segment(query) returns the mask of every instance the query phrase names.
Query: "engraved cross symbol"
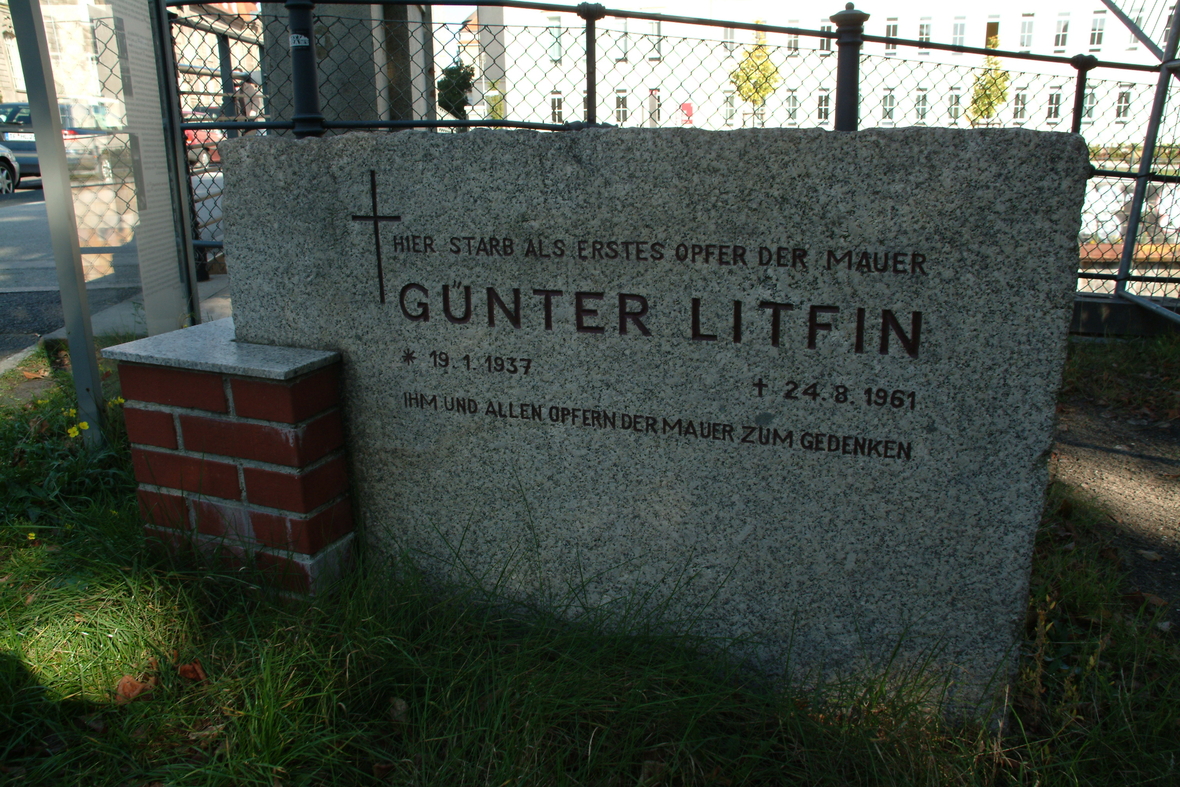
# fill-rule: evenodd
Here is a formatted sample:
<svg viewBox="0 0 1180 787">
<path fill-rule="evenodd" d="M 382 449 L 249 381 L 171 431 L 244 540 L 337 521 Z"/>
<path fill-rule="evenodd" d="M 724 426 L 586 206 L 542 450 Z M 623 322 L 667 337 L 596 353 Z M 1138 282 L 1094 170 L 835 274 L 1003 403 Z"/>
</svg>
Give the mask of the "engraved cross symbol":
<svg viewBox="0 0 1180 787">
<path fill-rule="evenodd" d="M 372 205 L 372 216 L 354 215 L 350 218 L 354 221 L 371 221 L 373 225 L 374 239 L 376 251 L 377 269 L 379 284 L 380 301 L 383 305 L 386 300 L 385 293 L 381 245 L 379 228 L 382 222 L 401 222 L 401 216 L 382 215 L 378 214 L 376 177 L 375 170 L 370 170 L 370 178 Z"/>
</svg>

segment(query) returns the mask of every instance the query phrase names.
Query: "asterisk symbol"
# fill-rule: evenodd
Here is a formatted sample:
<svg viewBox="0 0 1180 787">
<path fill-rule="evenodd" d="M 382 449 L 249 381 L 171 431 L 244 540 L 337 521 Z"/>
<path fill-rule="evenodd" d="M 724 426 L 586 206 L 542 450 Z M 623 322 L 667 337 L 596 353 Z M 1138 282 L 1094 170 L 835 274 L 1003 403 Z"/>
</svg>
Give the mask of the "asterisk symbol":
<svg viewBox="0 0 1180 787">
<path fill-rule="evenodd" d="M 407 364 L 412 364 L 415 360 L 415 353 L 411 350 L 408 347 L 402 357 L 402 361 Z"/>
</svg>

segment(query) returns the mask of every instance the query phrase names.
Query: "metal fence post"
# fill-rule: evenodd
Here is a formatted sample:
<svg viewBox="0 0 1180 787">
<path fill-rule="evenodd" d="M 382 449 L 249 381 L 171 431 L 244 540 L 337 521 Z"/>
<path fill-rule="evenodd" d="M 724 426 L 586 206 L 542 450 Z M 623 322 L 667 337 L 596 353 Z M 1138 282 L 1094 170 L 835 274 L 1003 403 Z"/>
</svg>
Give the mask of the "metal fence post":
<svg viewBox="0 0 1180 787">
<path fill-rule="evenodd" d="M 59 287 L 80 420 L 92 426 L 83 432 L 86 445 L 100 448 L 106 442 L 101 429 L 105 414 L 102 387 L 83 271 L 75 212 L 53 70 L 40 3 L 36 0 L 11 0 L 9 6 L 27 89 L 27 93 L 37 146 L 47 219 Z"/>
<path fill-rule="evenodd" d="M 1083 116 L 1085 108 L 1086 83 L 1088 71 L 1096 67 L 1098 62 L 1097 58 L 1091 55 L 1078 54 L 1071 58 L 1070 63 L 1077 71 L 1075 94 L 1071 131 L 1076 134 L 1080 133 Z"/>
<path fill-rule="evenodd" d="M 1174 60 L 1180 41 L 1180 4 L 1173 11 L 1169 35 L 1164 50 L 1164 60 L 1161 65 L 1152 107 L 1145 135 L 1131 206 L 1123 238 L 1123 246 L 1115 288 L 1115 295 L 1130 300 L 1155 311 L 1168 311 L 1159 306 L 1125 290 L 1133 263 L 1137 245 L 1143 206 L 1153 173 L 1156 144 L 1167 100 L 1168 89 L 1174 74 Z"/>
<path fill-rule="evenodd" d="M 577 6 L 577 14 L 586 21 L 586 94 L 585 121 L 590 124 L 596 124 L 596 20 L 604 18 L 606 9 L 601 4 L 591 3 L 582 3 Z"/>
<path fill-rule="evenodd" d="M 294 133 L 297 138 L 324 135 L 324 118 L 320 110 L 317 66 L 314 45 L 313 16 L 314 3 L 310 0 L 286 0 L 289 22 L 289 42 L 291 55 Z"/>
<path fill-rule="evenodd" d="M 222 97 L 221 104 L 221 113 L 224 118 L 236 118 L 235 86 L 233 76 L 231 48 L 228 34 L 218 34 L 217 36 Z M 238 132 L 232 129 L 226 131 L 227 138 L 234 138 L 238 136 Z"/>
<path fill-rule="evenodd" d="M 858 126 L 859 104 L 859 64 L 861 48 L 863 44 L 864 22 L 870 18 L 869 14 L 855 9 L 852 2 L 848 2 L 844 10 L 831 16 L 830 20 L 836 25 L 838 50 L 835 122 L 834 128 L 838 131 L 856 131 Z"/>
</svg>

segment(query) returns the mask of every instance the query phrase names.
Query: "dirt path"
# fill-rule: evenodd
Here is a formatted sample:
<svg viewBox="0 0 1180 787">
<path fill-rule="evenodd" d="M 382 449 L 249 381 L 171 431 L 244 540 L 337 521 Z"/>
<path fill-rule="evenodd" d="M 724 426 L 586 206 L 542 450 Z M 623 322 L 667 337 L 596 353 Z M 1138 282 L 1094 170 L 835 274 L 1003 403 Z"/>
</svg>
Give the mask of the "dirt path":
<svg viewBox="0 0 1180 787">
<path fill-rule="evenodd" d="M 1180 425 L 1175 421 L 1157 423 L 1085 403 L 1062 404 L 1050 468 L 1055 478 L 1076 488 L 1112 517 L 1111 526 L 1120 555 L 1131 574 L 1132 587 L 1140 591 L 1154 594 L 1169 602 L 1169 620 L 1180 629 Z"/>
</svg>

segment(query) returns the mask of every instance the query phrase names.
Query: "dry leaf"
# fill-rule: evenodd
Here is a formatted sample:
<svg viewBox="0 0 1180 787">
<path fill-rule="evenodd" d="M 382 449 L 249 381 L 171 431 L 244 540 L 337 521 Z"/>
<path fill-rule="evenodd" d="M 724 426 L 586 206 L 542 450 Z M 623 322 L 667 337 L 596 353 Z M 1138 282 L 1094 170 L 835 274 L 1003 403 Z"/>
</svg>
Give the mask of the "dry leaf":
<svg viewBox="0 0 1180 787">
<path fill-rule="evenodd" d="M 1169 621 L 1163 621 L 1158 623 L 1157 624 L 1157 628 L 1161 631 L 1166 633 L 1171 631 L 1174 625 Z"/>
<path fill-rule="evenodd" d="M 1168 605 L 1168 602 L 1159 596 L 1149 593 L 1143 593 L 1144 600 L 1154 606 L 1160 607 L 1164 607 Z"/>
<path fill-rule="evenodd" d="M 155 686 L 155 679 L 151 678 L 148 682 L 141 682 L 128 675 L 124 675 L 119 681 L 116 688 L 116 704 L 123 704 L 132 701 L 147 692 L 150 692 Z"/>
<path fill-rule="evenodd" d="M 84 622 L 84 620 L 83 616 L 79 613 L 75 612 L 74 615 L 74 620 L 79 623 Z"/>
<path fill-rule="evenodd" d="M 191 663 L 178 665 L 177 669 L 179 674 L 182 678 L 199 682 L 207 681 L 207 675 L 198 659 L 194 659 Z"/>
<path fill-rule="evenodd" d="M 390 699 L 390 713 L 393 721 L 398 722 L 403 721 L 408 710 L 408 704 L 405 700 L 395 697 Z"/>
<path fill-rule="evenodd" d="M 1152 562 L 1157 562 L 1162 560 L 1162 556 L 1157 552 L 1149 550 L 1137 550 L 1140 555 L 1145 559 Z"/>
<path fill-rule="evenodd" d="M 49 373 L 45 370 L 32 371 L 34 372 L 26 371 L 21 371 L 24 377 L 29 380 L 46 378 Z"/>
</svg>

